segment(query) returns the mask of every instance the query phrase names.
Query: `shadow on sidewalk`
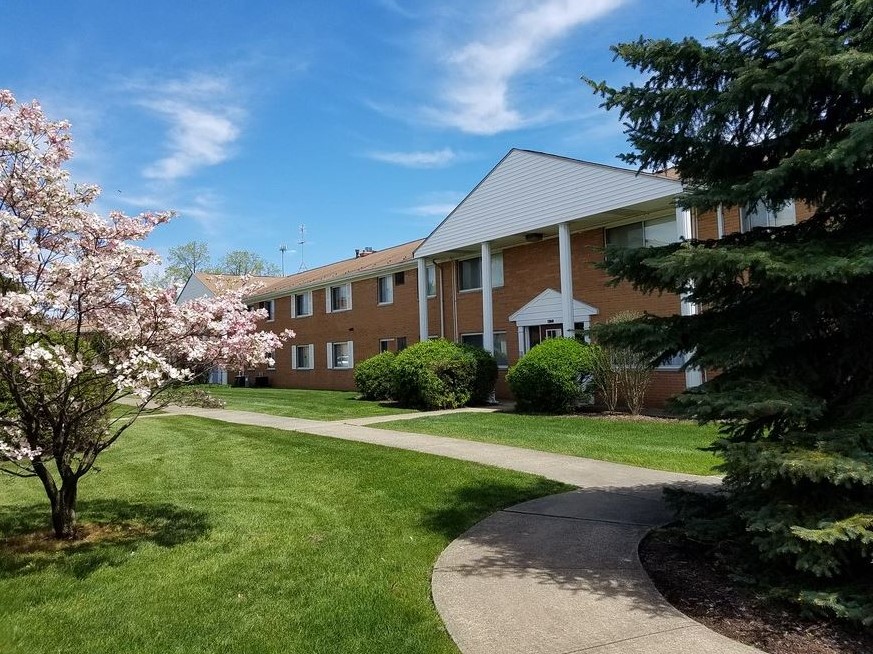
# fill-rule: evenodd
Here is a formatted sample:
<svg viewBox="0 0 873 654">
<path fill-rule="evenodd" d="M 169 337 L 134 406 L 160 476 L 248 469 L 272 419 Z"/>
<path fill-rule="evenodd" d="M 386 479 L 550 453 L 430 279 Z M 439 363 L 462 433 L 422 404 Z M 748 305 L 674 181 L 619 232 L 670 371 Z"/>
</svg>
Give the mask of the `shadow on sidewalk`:
<svg viewBox="0 0 873 654">
<path fill-rule="evenodd" d="M 621 597 L 627 610 L 638 611 L 653 617 L 675 614 L 675 610 L 657 592 L 639 563 L 637 548 L 642 537 L 653 527 L 670 522 L 671 516 L 661 500 L 663 484 L 645 484 L 636 486 L 588 488 L 525 502 L 489 516 L 455 540 L 442 554 L 435 567 L 435 573 L 453 575 L 500 589 L 499 579 L 511 580 L 505 588 L 517 588 L 516 580 L 553 587 L 571 594 L 584 594 L 597 600 Z M 447 528 L 453 523 L 453 511 L 427 515 L 426 526 L 442 533 L 451 533 Z M 491 492 L 489 487 L 470 486 L 459 490 L 457 501 L 460 506 L 474 502 L 479 494 Z M 698 488 L 694 483 L 670 485 L 694 489 Z"/>
</svg>

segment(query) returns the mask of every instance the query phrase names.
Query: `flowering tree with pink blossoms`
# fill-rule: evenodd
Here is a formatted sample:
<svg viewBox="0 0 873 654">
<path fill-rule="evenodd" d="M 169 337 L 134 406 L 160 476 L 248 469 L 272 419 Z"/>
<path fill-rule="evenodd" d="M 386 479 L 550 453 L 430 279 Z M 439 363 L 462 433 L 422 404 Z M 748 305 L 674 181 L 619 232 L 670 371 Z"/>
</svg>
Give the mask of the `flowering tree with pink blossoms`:
<svg viewBox="0 0 873 654">
<path fill-rule="evenodd" d="M 0 91 L 0 410 L 0 470 L 13 475 L 39 477 L 50 502 L 53 531 L 58 538 L 75 537 L 78 480 L 92 469 L 99 454 L 114 443 L 155 397 L 172 385 L 192 379 L 192 370 L 215 364 L 240 367 L 262 363 L 294 333 L 275 334 L 258 330 L 257 322 L 265 312 L 248 310 L 242 299 L 252 288 L 243 288 L 177 305 L 174 289 L 159 290 L 143 282 L 143 267 L 157 260 L 157 254 L 136 244 L 146 238 L 155 227 L 170 220 L 170 213 L 147 213 L 134 217 L 112 212 L 106 219 L 88 210 L 100 193 L 96 186 L 72 185 L 62 165 L 71 157 L 69 124 L 47 121 L 37 103 L 19 104 L 9 91 Z M 114 402 L 127 397 L 130 409 L 120 416 L 110 410 Z"/>
</svg>

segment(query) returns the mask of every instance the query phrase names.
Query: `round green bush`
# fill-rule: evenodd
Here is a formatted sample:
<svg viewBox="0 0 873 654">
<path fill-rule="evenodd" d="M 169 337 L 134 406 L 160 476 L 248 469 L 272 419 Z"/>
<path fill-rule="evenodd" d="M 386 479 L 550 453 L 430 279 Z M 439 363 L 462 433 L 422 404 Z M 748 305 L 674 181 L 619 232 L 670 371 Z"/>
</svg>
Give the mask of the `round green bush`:
<svg viewBox="0 0 873 654">
<path fill-rule="evenodd" d="M 498 365 L 493 355 L 486 350 L 478 346 L 461 344 L 461 348 L 473 356 L 475 363 L 475 374 L 472 389 L 471 404 L 483 404 L 487 403 L 495 386 L 498 374 Z"/>
<path fill-rule="evenodd" d="M 586 393 L 584 380 L 592 374 L 593 366 L 588 346 L 572 338 L 556 338 L 546 340 L 532 348 L 507 374 L 507 380 L 516 400 L 516 408 L 519 412 L 534 413 L 565 413 L 574 409 Z"/>
<path fill-rule="evenodd" d="M 395 398 L 402 406 L 427 410 L 462 407 L 470 401 L 476 369 L 476 365 L 473 355 L 454 343 L 440 339 L 420 342 L 408 347 L 396 356 L 393 368 L 393 385 Z"/>
<path fill-rule="evenodd" d="M 390 351 L 386 351 L 367 359 L 357 364 L 354 371 L 354 381 L 362 399 L 371 400 L 385 400 L 393 398 L 392 385 L 393 366 L 396 355 Z"/>
</svg>

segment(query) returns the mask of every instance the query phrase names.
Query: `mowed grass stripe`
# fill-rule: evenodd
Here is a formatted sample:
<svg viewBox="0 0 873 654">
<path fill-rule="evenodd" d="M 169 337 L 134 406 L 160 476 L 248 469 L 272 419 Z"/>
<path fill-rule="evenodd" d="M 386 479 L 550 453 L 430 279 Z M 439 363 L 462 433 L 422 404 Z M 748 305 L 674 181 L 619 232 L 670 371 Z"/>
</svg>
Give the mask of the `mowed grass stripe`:
<svg viewBox="0 0 873 654">
<path fill-rule="evenodd" d="M 226 409 L 260 412 L 278 416 L 330 421 L 354 418 L 409 413 L 413 411 L 378 402 L 359 400 L 357 392 L 290 389 L 258 388 L 233 388 L 226 386 L 209 385 L 199 387 L 226 402 Z"/>
<path fill-rule="evenodd" d="M 691 422 L 668 420 L 632 420 L 619 417 L 551 416 L 537 416 L 508 413 L 463 413 L 378 423 L 378 428 L 495 443 L 615 462 L 655 469 L 703 475 L 715 474 L 714 467 L 721 462 L 713 453 L 701 450 L 717 439 L 717 429 L 711 426 L 701 427 Z"/>
</svg>

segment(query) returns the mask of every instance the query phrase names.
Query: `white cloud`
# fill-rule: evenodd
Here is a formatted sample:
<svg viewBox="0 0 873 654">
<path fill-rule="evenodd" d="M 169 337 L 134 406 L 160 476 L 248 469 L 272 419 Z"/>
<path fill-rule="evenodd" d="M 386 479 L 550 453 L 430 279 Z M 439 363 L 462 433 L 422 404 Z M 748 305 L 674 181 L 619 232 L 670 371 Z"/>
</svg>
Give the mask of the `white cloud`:
<svg viewBox="0 0 873 654">
<path fill-rule="evenodd" d="M 400 213 L 426 218 L 436 218 L 441 219 L 446 217 L 450 212 L 454 210 L 460 201 L 464 198 L 464 194 L 454 191 L 436 191 L 425 194 L 417 199 L 417 204 L 399 210 Z"/>
<path fill-rule="evenodd" d="M 169 125 L 165 147 L 169 154 L 143 169 L 143 177 L 160 180 L 173 180 L 191 175 L 201 168 L 221 163 L 231 157 L 233 145 L 240 135 L 240 124 L 245 112 L 230 101 L 230 86 L 227 80 L 219 76 L 197 75 L 186 79 L 171 80 L 149 90 L 151 98 L 143 100 L 138 104 L 156 113 L 166 120 Z"/>
<path fill-rule="evenodd" d="M 452 203 L 433 203 L 431 204 L 425 204 L 409 207 L 405 212 L 413 215 L 423 217 L 436 217 L 443 218 L 447 216 L 450 212 L 454 210 L 457 205 Z"/>
<path fill-rule="evenodd" d="M 368 153 L 368 157 L 377 161 L 412 168 L 438 168 L 447 166 L 459 159 L 459 154 L 449 148 L 444 148 L 440 150 L 428 151 L 394 152 L 377 151 Z"/>
<path fill-rule="evenodd" d="M 447 49 L 453 53 L 441 60 L 442 76 L 439 99 L 432 105 L 422 109 L 422 115 L 429 121 L 470 133 L 488 135 L 523 127 L 546 120 L 550 113 L 546 110 L 527 112 L 519 108 L 511 88 L 513 80 L 524 73 L 542 65 L 559 40 L 581 25 L 593 21 L 618 8 L 626 0 L 548 0 L 541 2 L 526 1 L 505 3 L 492 7 L 477 34 Z"/>
</svg>

